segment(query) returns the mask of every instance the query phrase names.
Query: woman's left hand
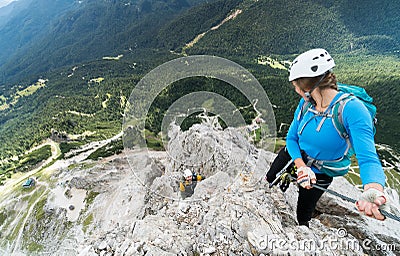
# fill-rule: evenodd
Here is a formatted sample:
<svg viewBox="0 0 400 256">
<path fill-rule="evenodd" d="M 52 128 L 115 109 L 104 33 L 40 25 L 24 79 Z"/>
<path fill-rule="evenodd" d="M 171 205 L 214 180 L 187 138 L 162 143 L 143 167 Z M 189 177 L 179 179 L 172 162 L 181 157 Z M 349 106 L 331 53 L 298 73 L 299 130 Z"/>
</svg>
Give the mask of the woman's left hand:
<svg viewBox="0 0 400 256">
<path fill-rule="evenodd" d="M 301 166 L 301 167 L 297 169 L 297 180 L 298 184 L 304 188 L 309 189 L 313 188 L 312 187 L 312 184 L 315 184 L 317 180 L 315 174 L 310 167 L 305 166 Z"/>
</svg>

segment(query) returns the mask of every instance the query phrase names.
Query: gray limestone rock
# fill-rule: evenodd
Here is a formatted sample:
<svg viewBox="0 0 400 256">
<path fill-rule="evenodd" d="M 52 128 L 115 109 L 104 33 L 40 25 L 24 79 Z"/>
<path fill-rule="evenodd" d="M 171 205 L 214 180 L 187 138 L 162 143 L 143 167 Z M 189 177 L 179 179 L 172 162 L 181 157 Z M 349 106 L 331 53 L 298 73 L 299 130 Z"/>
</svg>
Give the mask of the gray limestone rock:
<svg viewBox="0 0 400 256">
<path fill-rule="evenodd" d="M 188 255 L 366 255 L 398 255 L 400 231 L 400 223 L 390 220 L 381 222 L 359 215 L 354 206 L 336 197 L 325 194 L 318 203 L 319 215 L 310 222 L 310 228 L 296 225 L 296 214 L 297 188 L 293 183 L 285 194 L 275 187 L 270 189 L 263 178 L 275 154 L 256 148 L 239 130 L 223 129 L 209 122 L 192 126 L 188 131 L 182 131 L 176 126 L 171 129 L 169 135 L 168 152 L 148 152 L 134 153 L 128 151 L 123 155 L 101 160 L 88 169 L 78 167 L 72 172 L 57 173 L 58 184 L 64 184 L 67 179 L 72 187 L 91 188 L 91 198 L 88 194 L 78 220 L 72 224 L 67 221 L 65 211 L 54 204 L 43 203 L 43 215 L 32 215 L 25 223 L 27 233 L 20 236 L 29 242 L 43 245 L 43 251 L 53 255 Z M 205 176 L 204 180 L 198 182 L 193 195 L 185 199 L 180 198 L 179 185 L 185 167 Z M 360 192 L 344 179 L 336 178 L 330 189 L 357 198 Z M 10 212 L 29 206 L 25 201 L 12 200 L 6 208 Z M 39 208 L 32 208 L 32 212 L 40 214 Z M 373 250 L 379 247 L 387 250 Z"/>
</svg>

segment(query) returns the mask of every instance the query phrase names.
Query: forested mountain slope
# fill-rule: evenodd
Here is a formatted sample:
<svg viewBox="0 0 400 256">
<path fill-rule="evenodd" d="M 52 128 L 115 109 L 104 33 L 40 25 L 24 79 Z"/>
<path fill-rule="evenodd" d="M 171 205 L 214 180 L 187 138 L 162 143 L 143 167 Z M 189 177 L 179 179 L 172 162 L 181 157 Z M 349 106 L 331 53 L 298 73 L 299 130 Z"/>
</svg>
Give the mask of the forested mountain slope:
<svg viewBox="0 0 400 256">
<path fill-rule="evenodd" d="M 267 92 L 275 109 L 277 127 L 290 121 L 298 98 L 287 81 L 287 63 L 298 53 L 313 47 L 323 47 L 328 49 L 338 64 L 335 70 L 341 82 L 366 86 L 370 94 L 375 98 L 378 109 L 378 123 L 377 142 L 399 147 L 400 136 L 398 132 L 399 101 L 398 85 L 400 81 L 398 48 L 400 32 L 396 29 L 400 19 L 398 2 L 359 1 L 357 12 L 351 11 L 351 1 L 339 1 L 263 0 L 167 1 L 157 0 L 105 1 L 86 0 L 79 3 L 70 1 L 68 7 L 61 8 L 61 2 L 53 0 L 52 5 L 66 12 L 56 17 L 40 36 L 14 53 L 0 68 L 2 79 L 0 101 L 0 151 L 2 159 L 18 155 L 49 137 L 55 130 L 69 134 L 91 134 L 84 138 L 91 140 L 112 136 L 120 130 L 126 100 L 134 86 L 147 72 L 166 61 L 186 55 L 201 54 L 217 55 L 237 62 L 253 73 Z M 211 79 L 188 79 L 171 86 L 167 92 L 154 103 L 147 128 L 152 132 L 157 133 L 167 106 L 191 89 L 196 90 L 206 89 L 234 97 L 233 102 L 241 102 L 240 97 L 227 85 Z M 270 57 L 281 64 L 282 70 L 261 60 Z M 47 0 L 41 0 L 37 3 L 44 11 Z M 284 136 L 285 128 L 278 134 Z M 13 26 L 5 26 L 11 31 Z M 242 113 L 249 116 L 255 113 Z M 21 29 L 20 36 L 25 35 Z"/>
</svg>

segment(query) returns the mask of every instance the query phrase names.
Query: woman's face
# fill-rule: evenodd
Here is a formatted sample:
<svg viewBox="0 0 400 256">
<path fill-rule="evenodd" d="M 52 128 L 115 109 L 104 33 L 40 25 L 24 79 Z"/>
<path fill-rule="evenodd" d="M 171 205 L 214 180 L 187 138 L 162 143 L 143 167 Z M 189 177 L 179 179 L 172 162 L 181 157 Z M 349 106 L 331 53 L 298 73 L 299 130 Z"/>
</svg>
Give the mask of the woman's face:
<svg viewBox="0 0 400 256">
<path fill-rule="evenodd" d="M 306 98 L 304 91 L 300 88 L 299 81 L 292 81 L 292 83 L 295 88 L 296 93 L 298 93 L 302 98 L 303 96 L 303 99 L 307 100 L 307 96 Z"/>
</svg>

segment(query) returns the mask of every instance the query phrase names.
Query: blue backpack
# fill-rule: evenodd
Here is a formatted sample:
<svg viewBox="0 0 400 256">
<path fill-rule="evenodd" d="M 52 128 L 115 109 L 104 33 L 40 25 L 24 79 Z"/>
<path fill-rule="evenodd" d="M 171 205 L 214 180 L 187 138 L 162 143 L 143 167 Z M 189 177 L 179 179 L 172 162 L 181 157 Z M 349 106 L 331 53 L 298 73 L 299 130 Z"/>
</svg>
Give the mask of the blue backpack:
<svg viewBox="0 0 400 256">
<path fill-rule="evenodd" d="M 333 177 L 336 176 L 341 176 L 347 173 L 351 163 L 351 156 L 355 153 L 350 141 L 348 132 L 347 132 L 343 123 L 343 118 L 342 113 L 346 103 L 355 98 L 358 98 L 365 106 L 368 110 L 374 123 L 373 127 L 375 135 L 376 130 L 375 125 L 377 120 L 376 117 L 376 107 L 373 103 L 373 98 L 366 92 L 364 88 L 357 86 L 338 83 L 338 90 L 345 93 L 339 97 L 339 99 L 330 106 L 330 110 L 325 112 L 326 114 L 322 114 L 317 112 L 310 107 L 312 107 L 311 103 L 305 101 L 298 116 L 299 121 L 308 111 L 312 112 L 317 116 L 323 116 L 317 130 L 321 129 L 323 123 L 328 117 L 331 118 L 334 126 L 341 137 L 346 140 L 347 145 L 348 145 L 343 157 L 334 161 L 330 160 L 318 160 L 307 156 L 309 166 L 313 165 L 320 170 Z"/>
</svg>

